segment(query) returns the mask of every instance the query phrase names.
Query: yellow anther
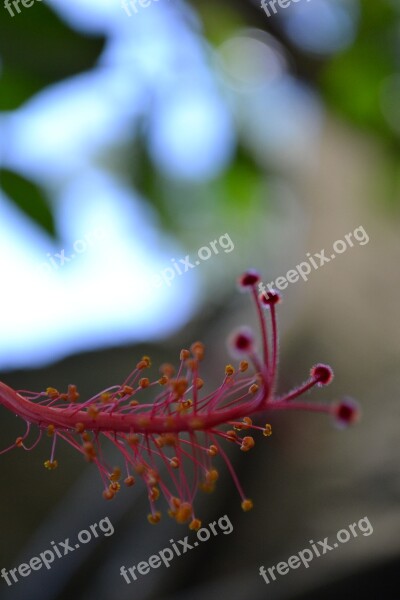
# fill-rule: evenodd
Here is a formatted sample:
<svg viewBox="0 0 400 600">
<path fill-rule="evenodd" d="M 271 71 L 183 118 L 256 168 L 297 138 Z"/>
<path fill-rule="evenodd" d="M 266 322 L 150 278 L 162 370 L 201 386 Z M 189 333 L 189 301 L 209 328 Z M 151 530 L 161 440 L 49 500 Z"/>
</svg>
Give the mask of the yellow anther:
<svg viewBox="0 0 400 600">
<path fill-rule="evenodd" d="M 169 501 L 171 506 L 172 510 L 178 509 L 182 502 L 181 501 L 179 498 L 175 497 L 172 496 Z"/>
<path fill-rule="evenodd" d="M 187 379 L 183 378 L 172 380 L 171 380 L 170 384 L 171 384 L 172 389 L 175 394 L 177 398 L 179 398 L 183 397 L 183 396 L 186 391 L 188 387 L 188 383 Z"/>
<path fill-rule="evenodd" d="M 163 444 L 169 446 L 175 446 L 177 441 L 177 437 L 175 433 L 164 433 L 166 434 L 162 434 L 162 436 Z"/>
<path fill-rule="evenodd" d="M 53 399 L 58 398 L 60 394 L 59 394 L 58 390 L 52 387 L 48 387 L 46 390 L 46 394 L 51 398 Z"/>
<path fill-rule="evenodd" d="M 252 427 L 252 419 L 249 417 L 244 417 L 243 419 L 243 423 L 238 424 L 234 426 L 234 429 L 239 431 L 242 430 L 246 430 Z"/>
<path fill-rule="evenodd" d="M 183 409 L 186 410 L 192 407 L 193 403 L 192 399 L 188 399 L 186 400 L 182 400 L 180 404 Z"/>
<path fill-rule="evenodd" d="M 109 500 L 113 499 L 115 497 L 115 493 L 111 490 L 109 489 L 105 490 L 104 489 L 103 494 L 102 493 L 104 499 Z"/>
<path fill-rule="evenodd" d="M 249 367 L 249 363 L 245 360 L 240 361 L 239 370 L 241 372 L 245 372 L 248 368 Z"/>
<path fill-rule="evenodd" d="M 160 372 L 165 376 L 168 378 L 172 377 L 174 375 L 175 371 L 175 369 L 173 365 L 169 363 L 163 363 L 160 367 Z"/>
<path fill-rule="evenodd" d="M 45 468 L 49 470 L 53 470 L 57 468 L 58 467 L 58 463 L 57 460 L 52 461 L 48 460 L 47 459 L 44 463 Z"/>
<path fill-rule="evenodd" d="M 254 438 L 250 436 L 247 436 L 242 439 L 241 447 L 240 449 L 245 452 L 249 451 L 250 449 L 254 447 L 255 443 Z"/>
<path fill-rule="evenodd" d="M 54 436 L 55 430 L 55 426 L 53 424 L 49 424 L 47 428 L 47 435 L 50 437 Z"/>
<path fill-rule="evenodd" d="M 88 415 L 93 419 L 95 419 L 98 417 L 99 411 L 97 407 L 93 405 L 90 405 L 87 410 Z"/>
<path fill-rule="evenodd" d="M 100 399 L 103 404 L 108 404 L 111 398 L 111 394 L 107 392 L 105 392 L 101 394 Z"/>
<path fill-rule="evenodd" d="M 205 482 L 200 482 L 198 486 L 200 490 L 206 493 L 210 493 L 214 492 L 215 488 L 214 484 Z"/>
<path fill-rule="evenodd" d="M 193 510 L 192 506 L 188 503 L 186 502 L 182 502 L 184 503 L 181 503 L 178 509 L 175 517 L 177 522 L 181 524 L 185 523 L 191 518 Z"/>
<path fill-rule="evenodd" d="M 119 481 L 121 477 L 121 470 L 119 467 L 115 467 L 109 478 L 110 478 L 110 481 L 115 482 Z"/>
<path fill-rule="evenodd" d="M 266 437 L 268 437 L 272 435 L 272 426 L 270 424 L 266 424 L 264 429 L 263 430 L 263 435 Z"/>
<path fill-rule="evenodd" d="M 249 392 L 253 394 L 254 394 L 258 391 L 259 387 L 257 384 L 252 384 L 249 389 Z"/>
<path fill-rule="evenodd" d="M 154 524 L 156 524 L 160 522 L 161 518 L 161 513 L 159 512 L 154 512 L 156 513 L 151 513 L 148 515 L 148 519 L 149 523 Z"/>
<path fill-rule="evenodd" d="M 249 417 L 244 417 L 243 420 L 244 426 L 243 424 L 243 429 L 249 429 L 252 425 L 252 419 Z"/>
<path fill-rule="evenodd" d="M 127 441 L 130 446 L 135 446 L 139 444 L 140 440 L 140 436 L 136 434 L 129 434 L 127 437 Z"/>
<path fill-rule="evenodd" d="M 131 386 L 125 385 L 121 391 L 121 394 L 129 396 L 133 394 L 134 390 Z"/>
<path fill-rule="evenodd" d="M 199 378 L 196 378 L 195 381 L 195 385 L 196 389 L 200 389 L 204 386 L 204 382 L 203 379 Z"/>
<path fill-rule="evenodd" d="M 206 472 L 206 482 L 209 483 L 214 483 L 218 480 L 219 476 L 219 474 L 217 470 L 216 469 L 212 469 Z"/>
<path fill-rule="evenodd" d="M 202 523 L 201 520 L 195 518 L 190 522 L 189 527 L 190 530 L 197 531 L 201 528 Z"/>
<path fill-rule="evenodd" d="M 145 473 L 146 469 L 145 465 L 141 463 L 139 463 L 135 466 L 135 470 L 139 475 L 143 475 Z"/>
<path fill-rule="evenodd" d="M 151 366 L 151 361 L 150 357 L 146 356 L 143 356 L 141 361 L 138 363 L 137 363 L 136 367 L 138 370 L 142 370 Z"/>
<path fill-rule="evenodd" d="M 149 494 L 149 500 L 153 502 L 157 500 L 160 496 L 160 491 L 157 487 L 153 486 L 150 491 Z"/>
<path fill-rule="evenodd" d="M 218 447 L 215 445 L 210 445 L 210 446 L 207 450 L 207 454 L 210 456 L 214 457 L 215 456 L 218 454 Z"/>
<path fill-rule="evenodd" d="M 251 499 L 246 499 L 242 501 L 241 506 L 244 512 L 246 512 L 250 511 L 253 507 L 253 503 Z"/>
<path fill-rule="evenodd" d="M 179 468 L 180 464 L 180 462 L 178 458 L 177 457 L 173 457 L 170 461 L 170 466 L 173 468 Z"/>
<path fill-rule="evenodd" d="M 92 443 L 90 442 L 85 442 L 83 446 L 83 448 L 86 458 L 89 462 L 92 462 L 95 458 L 96 456 L 96 452 L 94 447 Z"/>
<path fill-rule="evenodd" d="M 75 385 L 70 384 L 68 387 L 68 401 L 72 403 L 76 402 L 79 399 L 80 395 L 77 391 L 77 386 Z"/>
<path fill-rule="evenodd" d="M 225 368 L 225 374 L 229 376 L 233 375 L 235 371 L 233 366 L 231 364 L 227 364 Z"/>
<path fill-rule="evenodd" d="M 160 479 L 160 475 L 159 474 L 156 470 L 152 469 L 149 469 L 147 475 L 148 475 L 147 482 L 149 486 L 154 486 L 158 483 Z"/>
<path fill-rule="evenodd" d="M 196 342 L 195 342 L 191 345 L 190 349 L 193 355 L 197 360 L 201 361 L 204 357 L 205 347 L 203 343 L 198 341 Z"/>
<path fill-rule="evenodd" d="M 190 356 L 190 351 L 186 349 L 182 349 L 180 353 L 180 360 L 187 360 Z"/>
</svg>

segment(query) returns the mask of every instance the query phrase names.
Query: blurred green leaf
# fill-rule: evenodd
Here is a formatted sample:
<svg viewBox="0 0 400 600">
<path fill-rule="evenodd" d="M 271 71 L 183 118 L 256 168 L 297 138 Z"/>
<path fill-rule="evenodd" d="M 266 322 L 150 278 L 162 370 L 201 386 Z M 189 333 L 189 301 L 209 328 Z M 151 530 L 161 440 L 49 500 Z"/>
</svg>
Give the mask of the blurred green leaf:
<svg viewBox="0 0 400 600">
<path fill-rule="evenodd" d="M 154 163 L 148 152 L 145 121 L 143 123 L 133 144 L 122 149 L 119 154 L 121 158 L 120 167 L 124 176 L 131 184 L 157 212 L 163 228 L 176 234 L 186 228 L 188 219 L 192 224 L 191 228 L 201 227 L 204 216 L 208 219 L 242 223 L 252 218 L 254 213 L 265 200 L 266 192 L 266 181 L 265 174 L 250 156 L 248 151 L 241 144 L 237 149 L 236 153 L 228 167 L 214 179 L 198 182 L 172 179 L 163 174 Z"/>
<path fill-rule="evenodd" d="M 382 51 L 372 52 L 369 44 L 357 44 L 345 55 L 337 57 L 326 70 L 322 78 L 322 85 L 329 103 L 334 104 L 337 110 L 362 127 L 376 129 L 382 134 L 388 134 L 388 126 L 382 114 L 380 92 L 384 78 L 393 72 L 389 59 Z M 365 60 L 366 55 L 370 55 L 370 60 Z"/>
<path fill-rule="evenodd" d="M 383 115 L 381 105 L 381 96 L 382 84 L 386 77 L 398 71 L 398 60 L 396 56 L 398 17 L 393 9 L 389 4 L 372 2 L 368 0 L 363 0 L 361 8 L 361 19 L 357 38 L 354 44 L 345 52 L 335 55 L 322 72 L 320 82 L 326 101 L 342 114 L 361 127 L 373 130 L 386 137 L 393 137 L 393 133 L 387 123 Z"/>
<path fill-rule="evenodd" d="M 55 225 L 50 205 L 39 187 L 17 174 L 8 170 L 0 169 L 0 184 L 1 188 L 14 203 L 28 216 L 44 229 L 52 236 L 56 236 Z"/>
<path fill-rule="evenodd" d="M 243 14 L 244 10 L 243 3 L 221 2 L 216 2 L 213 0 L 203 0 L 200 2 L 196 3 L 196 12 L 200 15 L 203 30 L 208 41 L 217 46 L 246 25 Z"/>
<path fill-rule="evenodd" d="M 221 199 L 221 207 L 223 211 L 228 210 L 232 210 L 239 220 L 246 220 L 259 206 L 259 202 L 264 203 L 266 194 L 266 177 L 261 169 L 250 156 L 243 146 L 239 146 L 237 150 L 236 157 L 227 170 L 214 184 L 215 191 Z"/>
<path fill-rule="evenodd" d="M 49 85 L 92 68 L 104 47 L 104 38 L 91 36 L 87 37 L 71 29 L 52 12 L 44 2 L 37 2 L 30 8 L 20 7 L 19 15 L 15 10 L 13 18 L 3 6 L 0 25 L 0 59 L 1 69 L 0 92 L 0 110 L 12 110 L 17 108 L 37 92 Z"/>
</svg>

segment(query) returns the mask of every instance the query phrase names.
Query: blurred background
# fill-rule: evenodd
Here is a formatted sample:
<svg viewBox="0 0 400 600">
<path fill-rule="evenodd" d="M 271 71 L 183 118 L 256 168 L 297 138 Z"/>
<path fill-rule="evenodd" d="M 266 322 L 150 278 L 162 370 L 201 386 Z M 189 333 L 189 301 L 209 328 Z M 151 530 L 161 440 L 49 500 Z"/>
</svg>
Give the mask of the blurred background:
<svg viewBox="0 0 400 600">
<path fill-rule="evenodd" d="M 244 515 L 232 481 L 224 470 L 214 496 L 199 496 L 199 512 L 205 524 L 227 514 L 235 528 L 229 537 L 222 535 L 128 586 L 119 574 L 120 565 L 132 566 L 186 535 L 186 529 L 165 518 L 156 528 L 147 523 L 147 496 L 144 486 L 122 491 L 111 504 L 102 500 L 99 474 L 66 445 L 58 447 L 59 470 L 49 473 L 42 466 L 50 451 L 47 439 L 31 454 L 14 451 L 2 456 L 0 568 L 10 569 L 108 515 L 116 531 L 8 588 L 2 579 L 0 597 L 5 600 L 112 600 L 172 600 L 228 598 L 325 599 L 344 597 L 398 600 L 400 549 L 399 327 L 398 323 L 400 186 L 400 4 L 395 0 L 300 0 L 268 16 L 257 0 L 154 0 L 146 6 L 121 5 L 119 0 L 36 0 L 31 7 L 0 6 L 0 378 L 11 387 L 39 391 L 75 383 L 84 397 L 123 380 L 143 354 L 151 354 L 154 365 L 178 360 L 179 349 L 200 338 L 208 347 L 202 373 L 211 386 L 219 384 L 227 361 L 226 338 L 234 326 L 255 321 L 248 298 L 236 293 L 235 278 L 249 265 L 260 270 L 267 284 L 319 251 L 361 226 L 368 233 L 369 243 L 355 246 L 285 290 L 279 313 L 281 328 L 280 391 L 303 381 L 314 362 L 329 362 L 337 374 L 331 387 L 313 393 L 313 399 L 329 401 L 350 394 L 362 405 L 362 421 L 353 429 L 338 432 L 323 415 L 289 413 L 269 416 L 274 433 L 249 455 L 230 454 L 255 510 Z M 324 539 L 367 515 L 374 535 L 359 538 L 267 587 L 258 571 L 286 560 L 314 540 Z M 0 448 L 7 447 L 23 429 L 23 423 L 1 408 Z M 175 266 L 188 255 L 200 264 L 180 274 Z"/>
</svg>

